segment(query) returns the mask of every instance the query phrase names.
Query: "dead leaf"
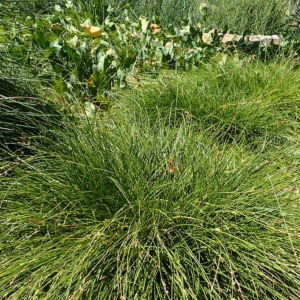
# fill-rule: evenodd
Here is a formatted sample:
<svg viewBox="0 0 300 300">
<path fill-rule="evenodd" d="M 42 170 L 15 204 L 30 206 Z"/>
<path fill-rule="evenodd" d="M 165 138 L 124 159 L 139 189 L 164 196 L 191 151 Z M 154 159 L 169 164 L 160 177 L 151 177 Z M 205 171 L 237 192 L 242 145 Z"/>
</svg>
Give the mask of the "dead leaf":
<svg viewBox="0 0 300 300">
<path fill-rule="evenodd" d="M 99 27 L 94 26 L 85 24 L 80 24 L 80 25 L 86 33 L 92 37 L 96 37 L 100 36 L 103 32 L 103 30 Z"/>
<path fill-rule="evenodd" d="M 175 167 L 173 166 L 173 162 L 171 159 L 168 163 L 168 169 L 169 173 L 173 174 L 175 171 Z"/>
<path fill-rule="evenodd" d="M 150 25 L 150 29 L 152 33 L 157 33 L 161 31 L 161 29 L 159 25 L 154 23 L 153 23 L 151 24 Z"/>
<path fill-rule="evenodd" d="M 55 24 L 51 24 L 50 28 L 51 30 L 56 28 L 61 24 L 57 23 L 53 23 Z"/>
<path fill-rule="evenodd" d="M 92 77 L 88 78 L 90 79 L 84 79 L 86 80 L 88 84 L 93 85 L 94 85 L 94 82 Z"/>
</svg>

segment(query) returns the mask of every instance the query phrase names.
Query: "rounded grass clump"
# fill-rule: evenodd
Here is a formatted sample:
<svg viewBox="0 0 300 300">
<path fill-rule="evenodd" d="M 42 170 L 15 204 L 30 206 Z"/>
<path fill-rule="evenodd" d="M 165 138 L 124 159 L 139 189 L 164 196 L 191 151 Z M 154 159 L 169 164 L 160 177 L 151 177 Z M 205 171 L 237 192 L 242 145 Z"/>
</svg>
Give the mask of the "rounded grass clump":
<svg viewBox="0 0 300 300">
<path fill-rule="evenodd" d="M 165 125 L 167 121 L 158 115 L 155 123 L 151 123 L 146 113 L 142 116 L 121 107 L 113 117 L 104 117 L 97 122 L 68 127 L 54 142 L 51 149 L 41 147 L 37 155 L 23 161 L 7 175 L 1 178 L 1 214 L 0 299 L 116 299 L 121 296 L 132 299 L 297 299 L 299 295 L 299 208 L 297 204 L 297 186 L 299 182 L 293 175 L 297 168 L 288 155 L 288 148 L 283 152 L 249 154 L 236 144 L 219 144 L 201 128 L 201 123 L 195 124 L 184 120 L 175 127 Z"/>
<path fill-rule="evenodd" d="M 281 146 L 291 139 L 297 138 L 299 130 L 299 91 L 300 78 L 297 60 L 276 60 L 264 63 L 252 57 L 242 59 L 237 56 L 231 57 L 223 54 L 217 56 L 208 64 L 203 64 L 202 68 L 188 73 L 165 73 L 157 79 L 153 80 L 149 83 L 141 81 L 141 87 L 126 95 L 122 101 L 132 108 L 139 106 L 142 100 L 146 107 L 150 119 L 155 123 L 157 112 L 174 125 L 182 120 L 181 116 L 185 114 L 185 118 L 193 118 L 221 142 L 238 141 L 250 146 L 259 148 L 267 141 L 273 141 L 274 145 Z"/>
</svg>

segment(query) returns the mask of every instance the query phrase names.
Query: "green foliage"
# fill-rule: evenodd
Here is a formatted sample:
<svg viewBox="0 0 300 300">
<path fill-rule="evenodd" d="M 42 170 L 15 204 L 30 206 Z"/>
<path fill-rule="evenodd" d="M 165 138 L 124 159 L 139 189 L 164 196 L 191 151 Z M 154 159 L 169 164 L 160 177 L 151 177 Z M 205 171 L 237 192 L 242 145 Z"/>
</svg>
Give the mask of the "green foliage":
<svg viewBox="0 0 300 300">
<path fill-rule="evenodd" d="M 254 0 L 205 0 L 201 1 L 197 0 L 162 0 L 150 1 L 144 0 L 136 1 L 134 0 L 130 1 L 121 0 L 121 4 L 130 3 L 130 12 L 132 16 L 146 15 L 149 19 L 154 15 L 159 15 L 164 28 L 170 24 L 177 25 L 184 19 L 190 19 L 192 23 L 196 23 L 200 21 L 204 25 L 211 28 L 212 27 L 222 31 L 222 29 L 239 34 L 245 33 L 258 34 L 278 34 L 284 26 L 289 25 L 290 21 L 286 18 L 286 14 L 288 7 L 288 0 L 270 0 L 266 1 Z M 206 13 L 199 14 L 199 5 L 206 4 L 206 9 L 201 10 Z"/>
<path fill-rule="evenodd" d="M 107 91 L 127 86 L 126 77 L 129 73 L 145 71 L 155 73 L 162 69 L 194 69 L 201 66 L 201 62 L 213 56 L 216 52 L 241 50 L 250 53 L 258 54 L 265 58 L 291 51 L 287 46 L 289 39 L 278 45 L 263 43 L 252 43 L 243 38 L 240 42 L 225 46 L 220 43 L 220 38 L 215 30 L 210 30 L 210 38 L 203 40 L 204 25 L 202 21 L 194 24 L 190 20 L 182 21 L 180 25 L 163 26 L 155 15 L 151 19 L 141 16 L 138 21 L 134 21 L 129 17 L 130 5 L 124 6 L 116 10 L 102 1 L 67 1 L 62 5 L 55 4 L 53 14 L 38 16 L 33 14 L 14 24 L 9 21 L 3 21 L 1 26 L 6 32 L 2 38 L 7 44 L 3 49 L 11 57 L 25 64 L 36 65 L 35 75 L 43 80 L 45 84 L 54 85 L 56 91 L 68 99 L 75 95 L 83 102 L 90 101 L 104 103 Z M 94 34 L 88 31 L 87 26 L 92 26 L 98 30 L 99 34 Z M 292 49 L 296 49 L 298 44 L 295 44 Z"/>
<path fill-rule="evenodd" d="M 200 15 L 197 1 L 143 1 L 115 2 L 115 10 L 102 0 L 55 1 L 43 6 L 42 0 L 29 0 L 16 3 L 5 1 L 6 14 L 0 10 L 0 193 L 0 298 L 8 300 L 23 299 L 184 299 L 299 299 L 299 285 L 300 214 L 299 207 L 299 62 L 299 31 L 285 29 L 281 45 L 253 44 L 244 39 L 223 46 L 214 29 L 208 42 L 202 41 L 202 34 L 209 16 L 209 7 Z M 188 12 L 199 15 L 201 23 L 180 20 Z M 155 9 L 148 14 L 139 13 L 147 4 Z M 153 13 L 159 10 L 163 19 L 161 23 Z M 107 96 L 113 100 L 110 106 L 104 106 Z M 174 15 L 174 26 L 167 26 Z M 176 13 L 176 3 L 181 7 Z"/>
<path fill-rule="evenodd" d="M 295 209 L 298 196 L 291 186 L 297 186 L 299 182 L 298 169 L 292 165 L 295 149 L 285 146 L 282 151 L 252 153 L 246 152 L 237 144 L 218 144 L 199 122 L 184 120 L 175 127 L 166 126 L 166 118 L 157 114 L 155 123 L 150 124 L 145 106 L 139 105 L 144 114 L 138 115 L 121 102 L 113 117 L 108 115 L 94 123 L 84 123 L 80 126 L 69 124 L 50 148 L 41 146 L 38 155 L 29 160 L 22 160 L 5 176 L 1 178 L 1 229 L 0 234 L 2 271 L 0 275 L 0 297 L 10 299 L 29 299 L 34 297 L 49 299 L 114 299 L 123 294 L 128 300 L 136 297 L 140 299 L 218 299 L 246 297 L 250 299 L 297 299 L 299 276 L 296 251 L 299 247 L 299 210 Z"/>
<path fill-rule="evenodd" d="M 52 97 L 51 101 L 44 99 L 48 98 L 46 89 L 41 90 L 42 86 L 31 74 L 31 68 L 26 67 L 6 56 L 0 57 L 0 156 L 1 160 L 5 156 L 10 156 L 11 154 L 7 155 L 7 150 L 18 151 L 18 155 L 27 154 L 34 149 L 33 144 L 33 139 L 37 138 L 41 135 L 48 135 L 47 128 L 50 127 L 60 126 L 63 115 Z"/>
<path fill-rule="evenodd" d="M 194 0 L 160 0 L 152 1 L 142 0 L 138 1 L 132 0 L 127 1 L 125 0 L 121 0 L 120 2 L 130 4 L 130 12 L 132 17 L 137 16 L 144 15 L 150 19 L 153 15 L 160 16 L 162 26 L 166 27 L 170 25 L 174 26 L 178 26 L 182 20 L 190 19 L 192 23 L 197 23 L 199 20 L 199 16 L 198 7 L 201 2 Z"/>
<path fill-rule="evenodd" d="M 281 60 L 279 59 L 268 62 L 262 62 L 253 56 L 244 58 L 238 55 L 232 56 L 218 53 L 209 63 L 203 63 L 199 70 L 193 71 L 186 77 L 182 71 L 177 74 L 169 72 L 158 78 L 150 80 L 139 80 L 140 87 L 121 95 L 121 99 L 125 98 L 128 105 L 133 111 L 140 105 L 141 99 L 147 108 L 147 112 L 150 121 L 155 123 L 157 111 L 173 126 L 182 121 L 183 116 L 201 124 L 215 135 L 216 139 L 235 142 L 240 141 L 253 147 L 255 144 L 260 149 L 267 140 L 280 144 L 297 137 L 299 129 L 299 107 L 298 103 L 299 67 L 298 59 Z"/>
<path fill-rule="evenodd" d="M 63 114 L 53 100 L 51 102 L 42 98 L 42 94 L 30 89 L 30 84 L 22 82 L 18 79 L 11 80 L 9 77 L 4 78 L 0 75 L 0 158 L 11 156 L 15 156 L 11 153 L 7 153 L 13 151 L 20 156 L 34 152 L 36 140 L 43 136 L 50 136 L 53 132 L 55 127 L 63 126 L 62 125 Z"/>
<path fill-rule="evenodd" d="M 270 0 L 266 1 L 254 0 L 209 0 L 201 2 L 206 3 L 206 11 L 204 15 L 202 15 L 201 21 L 205 23 L 206 25 L 215 27 L 222 31 L 223 30 L 238 34 L 278 34 L 281 32 L 282 28 L 288 26 L 290 21 L 286 17 L 286 13 L 288 1 L 284 0 Z"/>
<path fill-rule="evenodd" d="M 52 126 L 52 130 L 54 131 L 55 126 L 58 126 L 62 119 L 62 114 L 53 107 L 53 105 L 41 100 L 42 99 L 24 97 L 23 100 L 20 95 L 16 98 L 8 98 L 0 96 L 0 157 L 4 158 L 8 150 L 17 152 L 20 156 L 24 154 L 33 153 L 35 148 L 35 140 L 41 136 L 45 136 L 51 134 L 48 130 L 49 126 Z"/>
<path fill-rule="evenodd" d="M 78 14 L 77 7 L 70 4 L 65 8 L 56 7 L 55 16 L 51 19 L 48 30 L 43 26 L 38 26 L 34 34 L 34 42 L 45 50 L 45 54 L 49 60 L 56 74 L 55 88 L 60 92 L 72 90 L 76 95 L 80 94 L 80 86 L 84 85 L 96 99 L 100 101 L 104 90 L 110 89 L 115 86 L 120 87 L 126 86 L 125 76 L 134 69 L 155 71 L 159 68 L 182 68 L 189 69 L 197 66 L 200 60 L 210 56 L 217 50 L 218 38 L 215 34 L 213 41 L 209 43 L 202 42 L 202 27 L 184 24 L 180 27 L 170 27 L 163 31 L 160 28 L 156 31 L 152 29 L 151 24 L 159 25 L 158 19 L 149 20 L 141 16 L 138 22 L 134 22 L 129 19 L 126 8 L 122 15 L 117 15 L 111 6 L 107 8 L 106 15 L 103 24 L 91 18 L 84 19 Z M 98 36 L 93 36 L 83 31 L 82 27 L 90 25 L 97 27 L 102 33 Z"/>
</svg>

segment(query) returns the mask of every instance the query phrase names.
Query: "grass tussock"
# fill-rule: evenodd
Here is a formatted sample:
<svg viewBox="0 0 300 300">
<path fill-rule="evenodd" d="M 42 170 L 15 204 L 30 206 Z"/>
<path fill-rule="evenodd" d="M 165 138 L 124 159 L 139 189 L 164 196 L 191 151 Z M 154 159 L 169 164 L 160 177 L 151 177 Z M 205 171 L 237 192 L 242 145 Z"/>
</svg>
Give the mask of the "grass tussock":
<svg viewBox="0 0 300 300">
<path fill-rule="evenodd" d="M 70 94 L 57 98 L 48 81 L 46 89 L 39 81 L 44 76 L 53 76 L 52 68 L 40 70 L 47 62 L 40 48 L 30 57 L 28 70 L 21 62 L 11 58 L 10 48 L 2 47 L 0 81 L 0 300 L 24 299 L 77 300 L 188 299 L 254 299 L 295 300 L 300 298 L 300 245 L 299 168 L 300 164 L 299 111 L 299 60 L 295 57 L 288 59 L 274 59 L 267 53 L 268 61 L 261 62 L 265 48 L 261 45 L 256 56 L 243 58 L 238 55 L 217 54 L 199 69 L 188 72 L 164 71 L 158 76 L 135 74 L 126 90 L 109 92 L 109 109 L 104 112 L 94 103 L 80 103 Z M 240 33 L 268 34 L 284 28 L 286 4 L 284 0 L 205 1 L 204 10 L 199 11 L 199 2 L 193 0 L 129 1 L 79 0 L 76 13 L 84 20 L 88 16 L 95 25 L 105 18 L 105 7 L 113 3 L 118 11 L 128 10 L 131 17 L 160 15 L 161 25 L 177 24 L 188 17 L 192 23 L 201 22 L 204 26 Z M 65 1 L 58 0 L 45 5 L 41 0 L 30 0 L 20 3 L 0 3 L 4 9 L 0 14 L 19 26 L 18 16 L 50 13 Z"/>
<path fill-rule="evenodd" d="M 152 114 L 138 114 L 121 105 L 113 116 L 104 116 L 96 122 L 82 122 L 81 126 L 71 124 L 62 132 L 58 133 L 50 148 L 41 146 L 35 156 L 23 160 L 10 172 L 1 178 L 3 188 L 0 193 L 1 203 L 1 252 L 0 297 L 4 299 L 116 299 L 120 294 L 129 299 L 297 299 L 299 282 L 299 211 L 297 201 L 298 186 L 296 149 L 294 145 L 270 153 L 262 150 L 258 153 L 247 152 L 236 143 L 220 143 L 206 131 L 201 122 L 195 122 L 184 118 L 174 126 L 166 126 L 166 120 L 171 119 L 157 113 L 155 123 Z M 142 104 L 139 109 L 147 110 Z"/>
<path fill-rule="evenodd" d="M 124 95 L 122 102 L 138 114 L 147 114 L 150 122 L 156 123 L 157 113 L 166 119 L 166 125 L 175 125 L 185 119 L 191 119 L 213 135 L 220 141 L 240 142 L 251 147 L 262 147 L 266 140 L 271 141 L 277 146 L 298 138 L 299 126 L 299 66 L 297 60 L 272 61 L 268 63 L 261 62 L 254 57 L 245 59 L 221 55 L 209 64 L 203 64 L 202 68 L 186 75 L 180 72 L 175 74 L 170 72 L 151 81 L 147 78 L 143 83 L 142 79 L 140 87 Z M 146 111 L 139 108 L 142 101 Z"/>
</svg>

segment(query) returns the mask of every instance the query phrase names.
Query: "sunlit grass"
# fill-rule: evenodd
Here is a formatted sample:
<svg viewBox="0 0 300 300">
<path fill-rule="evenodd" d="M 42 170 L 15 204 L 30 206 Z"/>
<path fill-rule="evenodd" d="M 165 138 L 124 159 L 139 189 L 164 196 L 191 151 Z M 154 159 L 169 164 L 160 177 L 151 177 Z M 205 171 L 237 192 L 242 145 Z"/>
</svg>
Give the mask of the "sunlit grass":
<svg viewBox="0 0 300 300">
<path fill-rule="evenodd" d="M 114 98 L 108 111 L 85 116 L 85 107 L 69 94 L 69 103 L 57 101 L 54 92 L 25 95 L 31 85 L 20 77 L 17 83 L 2 70 L 0 113 L 0 140 L 1 146 L 0 171 L 0 299 L 10 300 L 21 299 L 128 299 L 299 299 L 300 273 L 300 245 L 299 168 L 300 164 L 299 107 L 299 63 L 297 59 L 279 59 L 263 63 L 255 57 L 245 58 L 220 54 L 200 69 L 189 72 L 168 71 L 155 76 L 137 74 L 126 89 L 112 94 Z M 162 22 L 177 21 L 191 12 L 193 1 L 170 1 L 156 1 L 148 12 L 162 12 Z M 245 10 L 247 19 L 241 16 L 241 8 L 227 11 L 229 17 L 222 21 L 233 21 L 231 28 L 242 30 L 253 19 L 271 9 L 261 1 L 263 10 L 254 15 Z M 265 18 L 256 22 L 252 30 L 263 31 L 270 15 L 265 14 Z M 143 3 L 137 2 L 140 7 L 130 7 L 130 13 L 138 15 Z M 92 1 L 80 1 L 96 14 Z M 40 84 L 32 80 L 34 91 L 41 90 Z M 180 9 L 175 18 L 175 2 Z M 43 4 L 39 1 L 30 1 L 30 5 Z M 274 27 L 279 15 L 274 13 Z M 15 68 L 11 74 L 19 74 Z"/>
<path fill-rule="evenodd" d="M 253 57 L 241 59 L 237 56 L 231 57 L 223 54 L 218 56 L 208 64 L 204 64 L 201 68 L 187 74 L 180 72 L 168 72 L 159 77 L 152 79 L 141 77 L 140 86 L 125 94 L 121 99 L 130 109 L 142 114 L 148 113 L 150 123 L 155 121 L 158 113 L 167 120 L 166 124 L 175 124 L 182 121 L 182 116 L 200 124 L 204 130 L 210 131 L 219 141 L 226 141 L 241 142 L 250 147 L 263 147 L 266 141 L 271 142 L 279 146 L 298 137 L 299 127 L 299 79 L 298 60 L 282 60 L 278 59 L 267 63 L 262 62 Z M 140 109 L 140 102 L 146 107 L 146 112 Z M 133 80 L 131 87 L 137 84 Z"/>
<path fill-rule="evenodd" d="M 240 34 L 246 33 L 257 34 L 278 34 L 282 30 L 284 26 L 288 26 L 291 21 L 287 17 L 287 13 L 293 14 L 294 5 L 288 6 L 288 1 L 284 0 L 269 0 L 265 2 L 258 0 L 205 0 L 201 1 L 193 0 L 168 0 L 148 1 L 142 0 L 138 1 L 127 1 L 123 0 L 118 3 L 130 3 L 131 5 L 129 12 L 136 17 L 142 14 L 150 18 L 154 15 L 158 15 L 163 26 L 171 24 L 177 25 L 183 20 L 190 19 L 192 23 L 200 22 L 203 26 L 216 28 L 219 30 L 226 30 Z M 202 2 L 206 7 L 205 14 L 199 13 L 199 6 Z M 111 0 L 110 3 L 115 3 Z M 290 8 L 290 11 L 286 11 Z"/>
<path fill-rule="evenodd" d="M 220 29 L 225 29 L 238 34 L 246 33 L 257 34 L 278 34 L 282 30 L 284 26 L 288 26 L 291 21 L 288 19 L 286 14 L 288 9 L 288 1 L 282 0 L 270 0 L 266 2 L 263 2 L 259 0 L 225 0 L 221 1 L 217 0 L 208 0 L 203 2 L 207 3 L 208 9 L 205 18 L 205 22 L 207 25 L 216 27 Z M 290 10 L 293 10 L 293 5 L 290 5 Z M 289 11 L 290 15 L 293 11 Z"/>
<path fill-rule="evenodd" d="M 115 299 L 120 295 L 133 299 L 206 299 L 246 298 L 251 299 L 297 299 L 299 280 L 299 218 L 298 195 L 299 187 L 296 144 L 271 152 L 263 150 L 251 153 L 238 143 L 219 143 L 201 121 L 186 118 L 184 112 L 176 124 L 168 121 L 173 118 L 173 113 L 163 115 L 147 112 L 147 105 L 141 104 L 139 108 L 144 114 L 138 113 L 138 109 L 129 110 L 127 104 L 120 102 L 119 108 L 109 115 L 104 115 L 94 123 L 68 124 L 57 136 L 51 147 L 40 146 L 38 153 L 29 160 L 23 160 L 5 176 L 1 177 L 3 188 L 0 193 L 1 205 L 1 252 L 0 297 L 6 299 Z"/>
</svg>

